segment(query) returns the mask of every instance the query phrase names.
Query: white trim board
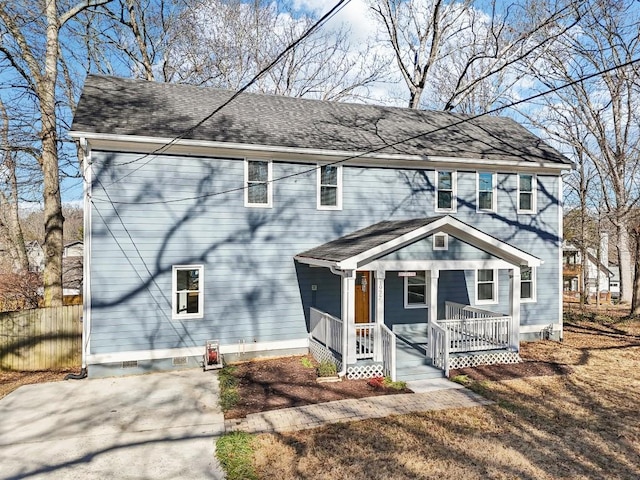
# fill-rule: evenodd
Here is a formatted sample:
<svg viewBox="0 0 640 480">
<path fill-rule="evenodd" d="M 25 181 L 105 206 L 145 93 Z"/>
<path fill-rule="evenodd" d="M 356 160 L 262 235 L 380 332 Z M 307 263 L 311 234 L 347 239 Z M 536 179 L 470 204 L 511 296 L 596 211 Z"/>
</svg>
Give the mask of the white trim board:
<svg viewBox="0 0 640 480">
<path fill-rule="evenodd" d="M 169 349 L 164 349 L 129 351 L 99 354 L 93 354 L 88 356 L 88 363 L 93 364 L 114 363 L 118 362 L 131 361 L 157 360 L 183 356 L 192 357 L 204 355 L 204 342 L 202 346 L 188 347 Z M 278 350 L 283 350 L 301 348 L 308 348 L 309 344 L 308 338 L 297 339 L 284 341 L 238 343 L 220 345 L 220 354 L 226 354 L 245 353 L 267 351 L 272 351 L 276 354 Z"/>
<path fill-rule="evenodd" d="M 334 161 L 348 158 L 345 163 L 357 165 L 389 167 L 389 161 L 394 161 L 394 167 L 421 168 L 432 170 L 436 168 L 461 170 L 496 169 L 505 168 L 509 170 L 526 171 L 534 173 L 549 173 L 557 176 L 560 172 L 574 170 L 574 165 L 551 162 L 541 163 L 513 160 L 505 160 L 474 158 L 462 158 L 443 156 L 430 156 L 371 153 L 364 151 L 343 151 L 305 148 L 220 142 L 159 137 L 112 134 L 76 131 L 68 132 L 72 138 L 89 140 L 93 149 L 109 151 L 145 153 L 157 152 L 154 155 L 177 154 L 203 156 L 250 156 L 257 159 L 261 157 L 272 158 L 275 153 L 283 160 L 295 161 L 303 163 L 314 163 L 320 161 Z"/>
</svg>

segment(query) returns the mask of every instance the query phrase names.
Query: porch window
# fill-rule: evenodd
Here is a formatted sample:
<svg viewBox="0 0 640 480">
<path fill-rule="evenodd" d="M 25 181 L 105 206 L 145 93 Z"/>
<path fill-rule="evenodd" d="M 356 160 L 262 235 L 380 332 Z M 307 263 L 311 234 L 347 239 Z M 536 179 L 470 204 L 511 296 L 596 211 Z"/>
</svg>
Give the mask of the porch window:
<svg viewBox="0 0 640 480">
<path fill-rule="evenodd" d="M 202 281 L 203 265 L 186 265 L 184 266 L 173 266 L 172 273 L 172 283 L 173 287 L 172 304 L 172 319 L 203 318 L 203 283 Z"/>
<path fill-rule="evenodd" d="M 522 266 L 520 272 L 521 270 L 521 285 L 520 292 L 521 301 L 527 301 L 531 302 L 535 301 L 535 269 L 532 267 L 528 267 Z"/>
<path fill-rule="evenodd" d="M 318 188 L 317 199 L 318 209 L 339 210 L 342 208 L 342 166 L 338 165 L 323 165 L 318 170 Z"/>
<path fill-rule="evenodd" d="M 426 272 L 422 271 L 418 271 L 415 276 L 408 276 L 404 278 L 404 290 L 405 308 L 427 308 L 427 287 Z"/>
<path fill-rule="evenodd" d="M 518 174 L 518 213 L 535 213 L 536 209 L 536 197 L 535 193 L 536 187 L 536 177 L 531 174 Z"/>
<path fill-rule="evenodd" d="M 478 172 L 477 177 L 477 211 L 495 211 L 496 203 L 496 174 L 489 172 Z"/>
<path fill-rule="evenodd" d="M 258 207 L 272 207 L 272 162 L 260 160 L 245 160 L 245 206 Z"/>
<path fill-rule="evenodd" d="M 476 304 L 488 304 L 497 303 L 497 271 L 490 269 L 480 269 L 476 271 Z"/>
<path fill-rule="evenodd" d="M 435 212 L 455 212 L 456 208 L 456 171 L 436 171 L 436 201 Z"/>
</svg>

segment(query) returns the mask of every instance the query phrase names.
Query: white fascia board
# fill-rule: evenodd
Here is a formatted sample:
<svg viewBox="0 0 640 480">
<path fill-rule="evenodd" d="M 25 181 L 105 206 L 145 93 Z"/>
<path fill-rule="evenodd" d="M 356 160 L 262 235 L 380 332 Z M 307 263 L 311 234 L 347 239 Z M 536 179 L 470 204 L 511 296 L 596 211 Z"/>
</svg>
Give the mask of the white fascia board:
<svg viewBox="0 0 640 480">
<path fill-rule="evenodd" d="M 434 233 L 444 232 L 466 242 L 473 246 L 489 253 L 514 265 L 525 265 L 531 267 L 538 267 L 543 263 L 540 259 L 478 230 L 450 216 L 446 216 L 427 225 L 418 228 L 406 234 L 338 263 L 338 267 L 344 270 L 360 268 L 364 265 L 370 263 L 369 260 L 382 256 L 388 252 L 398 249 L 415 242 Z"/>
<path fill-rule="evenodd" d="M 76 131 L 72 131 L 68 134 L 73 138 L 85 138 L 91 142 L 94 149 L 100 150 L 145 153 L 157 151 L 158 155 L 164 153 L 207 156 L 215 155 L 244 157 L 248 154 L 255 158 L 270 158 L 302 163 L 312 163 L 324 160 L 328 162 L 343 160 L 350 165 L 390 167 L 388 162 L 392 161 L 394 167 L 418 168 L 424 169 L 449 168 L 457 170 L 498 169 L 502 168 L 541 174 L 546 173 L 556 175 L 573 169 L 572 165 L 549 162 L 535 163 L 524 161 L 448 157 L 417 155 L 404 155 L 377 153 L 369 153 L 365 151 L 344 151 L 223 142 L 142 136 L 124 135 Z"/>
<path fill-rule="evenodd" d="M 511 269 L 515 266 L 511 263 L 500 259 L 481 259 L 477 260 L 377 260 L 361 266 L 362 270 L 370 270 L 375 271 L 379 270 L 386 271 L 419 271 L 436 270 L 440 271 L 449 270 L 467 270 L 490 269 Z"/>
<path fill-rule="evenodd" d="M 326 260 L 322 260 L 308 257 L 300 256 L 297 255 L 293 258 L 300 263 L 306 264 L 311 266 L 324 267 L 329 268 L 337 266 L 336 262 Z"/>
<path fill-rule="evenodd" d="M 186 356 L 191 357 L 203 356 L 205 345 L 200 346 L 169 349 L 162 349 L 118 352 L 88 355 L 88 365 L 94 364 L 113 363 L 117 362 L 155 360 Z M 283 350 L 303 348 L 308 348 L 309 345 L 308 338 L 279 341 L 236 343 L 232 344 L 220 345 L 220 353 L 225 354 L 271 351 L 276 355 L 279 350 Z"/>
<path fill-rule="evenodd" d="M 367 263 L 369 259 L 376 258 L 389 252 L 403 247 L 421 239 L 439 230 L 446 223 L 446 219 L 451 217 L 446 216 L 442 218 L 407 233 L 352 257 L 338 263 L 338 267 L 342 269 L 356 269 Z"/>
</svg>

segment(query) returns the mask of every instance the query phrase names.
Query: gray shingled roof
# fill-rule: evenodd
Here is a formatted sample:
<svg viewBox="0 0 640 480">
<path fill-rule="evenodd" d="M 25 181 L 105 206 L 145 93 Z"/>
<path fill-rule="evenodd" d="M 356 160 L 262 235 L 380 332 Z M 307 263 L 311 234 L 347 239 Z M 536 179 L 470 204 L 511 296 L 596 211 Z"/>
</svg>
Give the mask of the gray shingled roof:
<svg viewBox="0 0 640 480">
<path fill-rule="evenodd" d="M 301 253 L 296 257 L 303 257 L 334 262 L 340 262 L 346 260 L 415 230 L 442 218 L 442 216 L 406 220 L 394 221 L 383 221 Z"/>
<path fill-rule="evenodd" d="M 487 116 L 451 126 L 469 117 L 457 114 L 358 104 L 320 101 L 264 94 L 243 93 L 218 113 L 183 137 L 187 139 L 283 147 L 293 147 L 339 151 L 360 152 L 383 148 L 379 153 L 507 160 L 570 164 L 568 159 L 511 119 Z M 232 92 L 220 89 L 91 75 L 87 79 L 74 118 L 71 131 L 173 138 L 183 134 L 231 97 Z M 388 145 L 426 132 L 433 132 L 394 146 Z"/>
</svg>

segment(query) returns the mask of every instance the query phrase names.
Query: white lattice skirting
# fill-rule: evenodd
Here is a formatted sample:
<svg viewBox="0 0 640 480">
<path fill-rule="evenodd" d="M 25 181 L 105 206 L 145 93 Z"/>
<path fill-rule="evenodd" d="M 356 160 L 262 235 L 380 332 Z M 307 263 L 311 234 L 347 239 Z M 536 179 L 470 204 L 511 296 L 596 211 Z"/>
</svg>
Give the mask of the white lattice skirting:
<svg viewBox="0 0 640 480">
<path fill-rule="evenodd" d="M 472 355 L 455 356 L 450 357 L 449 366 L 450 369 L 457 369 L 469 367 L 475 367 L 481 365 L 506 364 L 512 364 L 522 362 L 518 352 L 513 352 L 498 351 Z"/>
<path fill-rule="evenodd" d="M 346 377 L 351 380 L 360 379 L 364 379 L 384 376 L 383 371 L 383 364 L 370 364 L 368 365 L 356 365 L 347 367 Z"/>
<path fill-rule="evenodd" d="M 335 356 L 329 349 L 312 338 L 309 338 L 309 349 L 311 354 L 316 361 L 320 363 L 323 362 L 330 362 L 335 363 L 338 371 L 342 370 L 342 361 Z"/>
</svg>

